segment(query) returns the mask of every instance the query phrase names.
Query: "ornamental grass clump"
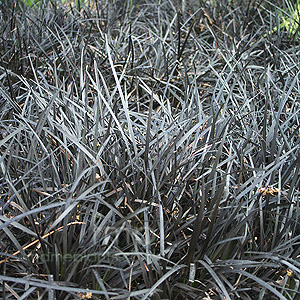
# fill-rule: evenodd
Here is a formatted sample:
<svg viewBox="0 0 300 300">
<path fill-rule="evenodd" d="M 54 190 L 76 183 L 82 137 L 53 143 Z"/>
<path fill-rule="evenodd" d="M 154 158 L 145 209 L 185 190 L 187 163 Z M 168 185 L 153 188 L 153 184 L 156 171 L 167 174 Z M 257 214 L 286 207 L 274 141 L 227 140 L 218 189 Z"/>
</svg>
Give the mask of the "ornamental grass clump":
<svg viewBox="0 0 300 300">
<path fill-rule="evenodd" d="M 299 261 L 299 109 L 299 43 L 282 30 L 272 31 L 280 19 L 267 2 L 241 1 L 192 2 L 164 1 L 100 1 L 80 2 L 80 8 L 71 2 L 43 1 L 32 7 L 8 0 L 1 2 L 0 29 L 0 173 L 1 212 L 0 217 L 0 281 L 1 299 L 299 299 L 300 266 Z"/>
</svg>

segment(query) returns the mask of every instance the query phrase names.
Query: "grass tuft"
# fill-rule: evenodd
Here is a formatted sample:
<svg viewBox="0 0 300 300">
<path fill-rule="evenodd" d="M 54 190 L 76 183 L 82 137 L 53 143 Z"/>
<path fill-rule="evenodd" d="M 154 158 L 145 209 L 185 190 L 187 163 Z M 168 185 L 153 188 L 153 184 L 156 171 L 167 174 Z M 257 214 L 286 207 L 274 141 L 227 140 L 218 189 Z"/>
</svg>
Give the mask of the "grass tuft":
<svg viewBox="0 0 300 300">
<path fill-rule="evenodd" d="M 299 116 L 299 34 L 282 25 L 280 10 L 290 20 L 295 17 L 290 1 L 200 1 L 117 1 L 41 1 L 37 3 L 5 0 L 0 3 L 0 210 L 0 291 L 2 299 L 227 299 L 296 299 L 300 298 L 299 231 Z"/>
</svg>

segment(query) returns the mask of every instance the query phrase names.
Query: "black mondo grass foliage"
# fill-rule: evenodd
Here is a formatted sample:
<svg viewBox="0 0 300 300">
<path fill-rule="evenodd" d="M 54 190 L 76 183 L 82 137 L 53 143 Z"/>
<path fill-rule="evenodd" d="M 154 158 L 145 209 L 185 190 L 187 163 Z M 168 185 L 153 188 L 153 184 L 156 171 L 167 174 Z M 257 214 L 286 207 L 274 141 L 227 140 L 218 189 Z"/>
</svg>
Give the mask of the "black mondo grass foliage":
<svg viewBox="0 0 300 300">
<path fill-rule="evenodd" d="M 75 2 L 42 1 L 26 5 L 23 1 L 1 1 L 0 22 L 0 173 L 1 212 L 0 217 L 0 292 L 3 299 L 299 299 L 300 270 L 299 183 L 300 154 L 299 36 L 296 31 L 292 37 L 280 24 L 279 10 L 283 10 L 292 2 L 272 1 L 81 1 Z"/>
</svg>

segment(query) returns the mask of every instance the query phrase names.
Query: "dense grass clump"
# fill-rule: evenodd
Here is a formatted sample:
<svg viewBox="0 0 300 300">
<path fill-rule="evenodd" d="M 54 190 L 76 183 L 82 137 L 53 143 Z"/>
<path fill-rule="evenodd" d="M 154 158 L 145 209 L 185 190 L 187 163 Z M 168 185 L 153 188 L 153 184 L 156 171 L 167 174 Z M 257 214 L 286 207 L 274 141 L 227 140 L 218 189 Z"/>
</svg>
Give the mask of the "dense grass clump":
<svg viewBox="0 0 300 300">
<path fill-rule="evenodd" d="M 300 269 L 299 181 L 300 155 L 300 92 L 299 70 L 300 50 L 298 29 L 289 33 L 287 26 L 280 26 L 282 14 L 287 13 L 292 4 L 288 1 L 117 1 L 79 1 L 75 3 L 51 1 L 30 2 L 4 0 L 0 5 L 0 194 L 0 283 L 2 299 L 270 299 L 299 299 Z"/>
</svg>

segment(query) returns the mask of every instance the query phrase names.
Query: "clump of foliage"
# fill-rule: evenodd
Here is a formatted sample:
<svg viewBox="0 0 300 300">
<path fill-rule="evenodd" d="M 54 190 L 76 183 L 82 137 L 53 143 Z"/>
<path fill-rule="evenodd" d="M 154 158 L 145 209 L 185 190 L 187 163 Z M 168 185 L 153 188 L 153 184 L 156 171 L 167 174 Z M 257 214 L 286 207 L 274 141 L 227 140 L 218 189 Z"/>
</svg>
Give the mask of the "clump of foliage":
<svg viewBox="0 0 300 300">
<path fill-rule="evenodd" d="M 214 3 L 198 1 L 87 1 L 78 7 L 69 2 L 43 1 L 33 7 L 24 7 L 24 2 L 1 1 L 0 28 L 0 171 L 1 212 L 0 217 L 0 286 L 2 299 L 224 299 L 299 299 L 300 268 L 299 259 L 300 228 L 299 223 L 299 102 L 299 45 L 297 39 L 291 39 L 285 30 L 271 31 L 281 20 L 265 1 L 218 1 Z M 279 7 L 282 1 L 272 1 Z"/>
<path fill-rule="evenodd" d="M 299 20 L 300 6 L 300 1 L 298 0 L 297 0 L 296 5 L 295 3 L 294 8 L 288 1 L 287 3 L 288 7 L 287 14 L 288 12 L 287 16 L 283 16 L 282 14 L 282 22 L 280 25 L 281 28 L 285 28 L 288 32 L 290 36 L 293 36 L 297 34 L 298 32 L 299 24 L 300 18 Z"/>
<path fill-rule="evenodd" d="M 280 19 L 279 30 L 277 26 L 274 27 L 272 32 L 274 33 L 275 31 L 285 29 L 288 34 L 290 38 L 294 39 L 295 37 L 299 38 L 299 19 L 300 5 L 300 1 L 298 0 L 294 3 L 289 0 L 286 0 L 283 2 L 284 6 L 283 8 L 278 7 L 272 3 L 268 3 L 274 8 L 278 15 Z"/>
</svg>

